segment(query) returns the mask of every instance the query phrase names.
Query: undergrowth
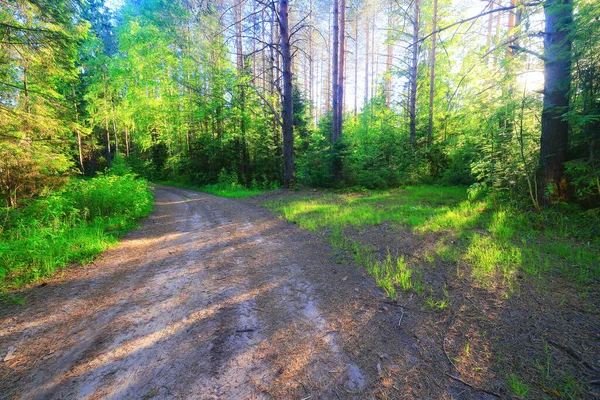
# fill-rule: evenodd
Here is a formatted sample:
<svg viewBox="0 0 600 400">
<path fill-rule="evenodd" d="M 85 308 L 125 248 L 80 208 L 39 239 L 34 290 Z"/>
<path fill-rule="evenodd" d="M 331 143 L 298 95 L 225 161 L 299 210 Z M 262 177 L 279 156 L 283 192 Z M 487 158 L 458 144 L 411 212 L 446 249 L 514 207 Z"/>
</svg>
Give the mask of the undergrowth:
<svg viewBox="0 0 600 400">
<path fill-rule="evenodd" d="M 188 182 L 172 181 L 163 181 L 158 183 L 172 186 L 181 187 L 208 193 L 218 196 L 228 198 L 244 198 L 260 194 L 268 190 L 273 190 L 278 188 L 278 183 L 269 181 L 266 175 L 263 175 L 258 181 L 255 177 L 247 187 L 240 183 L 236 172 L 229 172 L 223 168 L 219 173 L 217 183 L 200 186 L 195 185 Z"/>
<path fill-rule="evenodd" d="M 175 181 L 159 181 L 158 183 L 166 185 L 190 189 L 212 194 L 220 197 L 231 198 L 244 198 L 258 195 L 265 192 L 265 189 L 253 188 L 247 188 L 239 184 L 231 183 L 219 183 L 201 186 L 194 185 Z"/>
<path fill-rule="evenodd" d="M 101 175 L 93 179 L 73 179 L 63 188 L 46 196 L 31 201 L 19 209 L 4 210 L 6 218 L 0 232 L 0 294 L 5 294 L 9 291 L 50 276 L 58 269 L 75 262 L 87 263 L 113 243 L 121 236 L 137 226 L 137 220 L 149 214 L 153 207 L 153 199 L 147 181 L 126 172 L 122 175 Z"/>
</svg>

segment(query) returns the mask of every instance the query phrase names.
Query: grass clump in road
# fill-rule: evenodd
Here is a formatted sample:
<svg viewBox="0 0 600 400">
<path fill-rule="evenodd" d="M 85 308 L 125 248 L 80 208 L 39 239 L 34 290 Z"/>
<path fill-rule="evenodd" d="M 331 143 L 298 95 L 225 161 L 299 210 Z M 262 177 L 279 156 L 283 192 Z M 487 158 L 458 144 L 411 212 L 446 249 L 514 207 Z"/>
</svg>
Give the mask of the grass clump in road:
<svg viewBox="0 0 600 400">
<path fill-rule="evenodd" d="M 351 250 L 356 254 L 357 248 L 344 233 L 347 228 L 376 226 L 386 222 L 393 226 L 409 228 L 412 233 L 423 236 L 437 232 L 435 255 L 445 261 L 462 263 L 469 266 L 474 279 L 483 286 L 495 283 L 498 277 L 509 286 L 516 274 L 521 272 L 532 275 L 557 273 L 579 283 L 584 284 L 600 278 L 600 243 L 597 230 L 600 225 L 600 215 L 591 212 L 575 211 L 568 213 L 550 210 L 541 213 L 525 212 L 510 207 L 496 208 L 490 199 L 469 199 L 466 187 L 445 187 L 425 185 L 394 190 L 353 193 L 327 193 L 323 195 L 270 202 L 266 205 L 300 227 L 314 231 L 330 230 L 333 244 Z M 392 279 L 377 281 L 390 295 Z M 369 263 L 358 262 L 364 266 Z"/>
<path fill-rule="evenodd" d="M 89 262 L 128 231 L 136 227 L 138 219 L 149 214 L 153 207 L 153 198 L 147 181 L 128 173 L 122 175 L 104 175 L 91 179 L 73 179 L 63 188 L 46 196 L 36 199 L 17 209 L 3 210 L 7 218 L 0 231 L 0 294 L 50 276 L 57 270 L 71 263 L 78 262 L 85 263 Z"/>
</svg>

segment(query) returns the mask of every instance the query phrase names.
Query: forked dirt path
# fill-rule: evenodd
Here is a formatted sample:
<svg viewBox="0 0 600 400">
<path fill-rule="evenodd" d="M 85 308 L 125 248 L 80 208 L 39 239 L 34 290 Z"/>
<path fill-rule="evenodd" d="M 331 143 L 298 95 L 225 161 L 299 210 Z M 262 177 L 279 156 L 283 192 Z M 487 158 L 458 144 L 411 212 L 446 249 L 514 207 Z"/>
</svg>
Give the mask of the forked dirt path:
<svg viewBox="0 0 600 400">
<path fill-rule="evenodd" d="M 351 398 L 494 398 L 444 378 L 433 361 L 441 356 L 435 347 L 411 333 L 420 316 L 386 303 L 383 293 L 360 270 L 335 263 L 329 246 L 321 240 L 270 214 L 267 210 L 242 202 L 177 188 L 158 186 L 155 191 L 156 209 L 139 230 L 129 233 L 122 243 L 88 266 L 72 269 L 62 277 L 23 292 L 26 305 L 0 306 L 0 362 L 0 398 L 46 399 L 97 398 L 116 399 L 149 398 L 228 399 L 263 398 L 340 399 Z"/>
</svg>

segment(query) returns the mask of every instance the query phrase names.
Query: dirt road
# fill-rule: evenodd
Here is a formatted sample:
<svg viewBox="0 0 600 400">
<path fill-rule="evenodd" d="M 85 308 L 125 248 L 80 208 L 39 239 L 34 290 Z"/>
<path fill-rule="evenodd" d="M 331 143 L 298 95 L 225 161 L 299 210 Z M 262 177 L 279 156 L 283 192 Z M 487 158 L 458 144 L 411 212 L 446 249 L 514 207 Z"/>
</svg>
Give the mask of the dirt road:
<svg viewBox="0 0 600 400">
<path fill-rule="evenodd" d="M 430 361 L 440 357 L 438 348 L 410 333 L 420 316 L 385 303 L 385 297 L 359 269 L 336 262 L 327 243 L 277 218 L 264 209 L 239 200 L 231 200 L 182 189 L 160 186 L 155 189 L 156 209 L 141 227 L 91 265 L 74 269 L 43 286 L 25 290 L 26 304 L 0 307 L 0 385 L 0 398 L 46 399 L 51 398 L 178 398 L 213 399 L 276 398 L 328 399 L 363 398 L 494 398 L 444 378 L 439 365 Z"/>
</svg>

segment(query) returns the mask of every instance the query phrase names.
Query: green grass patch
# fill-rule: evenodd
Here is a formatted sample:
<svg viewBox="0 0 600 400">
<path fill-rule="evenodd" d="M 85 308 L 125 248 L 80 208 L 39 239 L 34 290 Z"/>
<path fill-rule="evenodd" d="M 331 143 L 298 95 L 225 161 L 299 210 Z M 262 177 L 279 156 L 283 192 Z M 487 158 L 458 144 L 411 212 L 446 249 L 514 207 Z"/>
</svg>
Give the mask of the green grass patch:
<svg viewBox="0 0 600 400">
<path fill-rule="evenodd" d="M 450 262 L 463 263 L 471 267 L 472 275 L 480 284 L 485 285 L 496 282 L 499 276 L 509 286 L 518 272 L 534 275 L 557 273 L 583 285 L 600 278 L 600 241 L 597 230 L 600 226 L 600 213 L 568 210 L 548 210 L 541 213 L 527 212 L 509 207 L 495 208 L 493 202 L 487 199 L 469 200 L 466 187 L 445 187 L 425 185 L 394 190 L 353 193 L 327 193 L 323 195 L 270 202 L 265 205 L 303 228 L 315 231 L 327 229 L 333 233 L 332 242 L 344 244 L 348 239 L 342 234 L 345 228 L 375 225 L 385 222 L 411 229 L 414 233 L 424 235 L 441 231 L 441 237 L 433 250 L 440 259 Z M 395 279 L 383 280 L 387 293 L 391 292 L 390 285 L 401 286 Z M 380 267 L 371 269 L 377 280 Z M 368 264 L 358 262 L 368 268 Z"/>
<path fill-rule="evenodd" d="M 72 179 L 63 189 L 32 201 L 17 210 L 5 210 L 7 219 L 0 233 L 0 294 L 50 276 L 57 270 L 73 262 L 85 263 L 89 262 L 128 231 L 136 227 L 138 219 L 149 214 L 153 207 L 153 199 L 147 181 L 130 174 L 120 176 L 112 175 L 102 175 L 93 179 Z"/>
<path fill-rule="evenodd" d="M 530 391 L 530 386 L 525 382 L 519 379 L 519 377 L 514 374 L 510 374 L 506 380 L 511 390 L 516 397 L 521 399 L 526 397 Z"/>
<path fill-rule="evenodd" d="M 199 191 L 215 195 L 220 197 L 231 198 L 246 198 L 264 193 L 268 189 L 248 188 L 236 183 L 219 183 L 201 186 L 197 186 L 175 181 L 160 181 L 156 183 Z"/>
</svg>

